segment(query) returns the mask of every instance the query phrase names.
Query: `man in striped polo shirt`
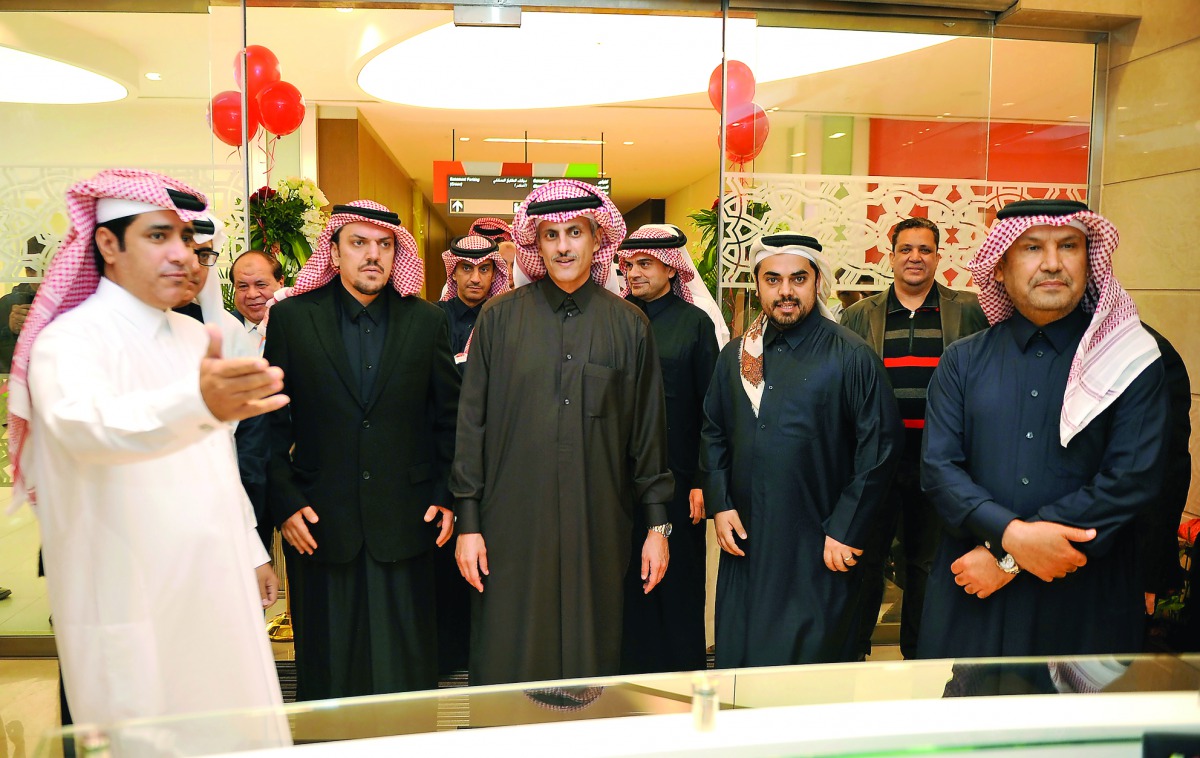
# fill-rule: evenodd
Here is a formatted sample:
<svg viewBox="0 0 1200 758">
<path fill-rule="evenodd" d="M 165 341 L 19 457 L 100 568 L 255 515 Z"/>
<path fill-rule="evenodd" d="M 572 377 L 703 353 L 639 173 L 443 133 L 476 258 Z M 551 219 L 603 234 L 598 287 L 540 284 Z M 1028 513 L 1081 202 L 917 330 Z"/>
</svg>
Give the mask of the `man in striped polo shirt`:
<svg viewBox="0 0 1200 758">
<path fill-rule="evenodd" d="M 939 228 L 925 217 L 902 220 L 892 231 L 889 259 L 895 277 L 889 289 L 854 304 L 842 312 L 841 323 L 865 339 L 880 355 L 896 396 L 906 432 L 904 450 L 892 489 L 901 506 L 891 511 L 899 520 L 899 536 L 904 564 L 896 572 L 904 587 L 901 621 L 901 650 L 905 658 L 915 658 L 926 583 L 939 533 L 938 516 L 920 488 L 920 460 L 927 387 L 945 347 L 959 339 L 989 326 L 974 294 L 955 291 L 935 282 L 939 261 Z M 883 594 L 882 560 L 898 527 L 894 523 L 876 532 L 883 541 L 878 549 L 864 551 L 863 611 L 868 617 L 861 625 L 863 654 L 870 651 L 870 637 Z"/>
</svg>

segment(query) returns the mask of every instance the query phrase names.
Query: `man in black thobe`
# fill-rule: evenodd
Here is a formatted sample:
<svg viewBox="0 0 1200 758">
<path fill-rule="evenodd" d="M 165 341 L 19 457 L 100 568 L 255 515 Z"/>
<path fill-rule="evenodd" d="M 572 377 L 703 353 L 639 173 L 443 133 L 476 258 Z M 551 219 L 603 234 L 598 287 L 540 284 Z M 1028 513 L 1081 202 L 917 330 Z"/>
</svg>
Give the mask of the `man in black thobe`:
<svg viewBox="0 0 1200 758">
<path fill-rule="evenodd" d="M 1168 432 L 1164 451 L 1165 465 L 1160 495 L 1139 517 L 1137 524 L 1139 535 L 1139 554 L 1143 559 L 1143 588 L 1148 616 L 1154 615 L 1157 599 L 1178 591 L 1183 584 L 1185 573 L 1180 561 L 1177 535 L 1182 515 L 1186 507 L 1192 476 L 1192 460 L 1189 448 L 1191 433 L 1191 385 L 1185 362 L 1170 342 L 1150 325 L 1143 323 L 1144 327 L 1157 343 L 1163 360 L 1164 382 L 1168 397 Z"/>
<path fill-rule="evenodd" d="M 1136 308 L 1111 271 L 1118 233 L 1108 221 L 1074 201 L 1039 200 L 1014 202 L 998 211 L 997 222 L 970 266 L 990 328 L 948 347 L 929 386 L 921 481 L 946 524 L 928 585 L 919 651 L 926 658 L 1079 655 L 1140 652 L 1144 607 L 1134 521 L 1159 495 L 1167 424 L 1167 398 L 1158 346 L 1138 321 Z"/>
<path fill-rule="evenodd" d="M 490 298 L 509 290 L 509 271 L 496 242 L 480 235 L 466 235 L 452 240 L 449 249 L 441 254 L 446 270 L 446 288 L 438 304 L 446 314 L 449 324 L 451 346 L 461 373 L 465 368 L 467 346 L 482 306 Z"/>
<path fill-rule="evenodd" d="M 299 274 L 292 295 L 269 310 L 265 358 L 284 369 L 290 411 L 272 416 L 268 501 L 274 520 L 292 550 L 287 556 L 297 668 L 298 699 L 308 700 L 434 688 L 438 681 L 432 548 L 449 540 L 452 524 L 446 480 L 454 448 L 454 427 L 460 379 L 450 352 L 445 315 L 420 297 L 424 271 L 412 237 L 391 212 L 375 202 L 358 201 L 335 208 L 315 251 Z"/>
<path fill-rule="evenodd" d="M 762 312 L 742 337 L 722 349 L 704 404 L 700 465 L 706 510 L 713 515 L 721 553 L 716 602 L 716 663 L 722 668 L 856 660 L 862 571 L 855 568 L 865 547 L 875 545 L 873 532 L 888 521 L 888 488 L 904 437 L 897 406 L 880 359 L 860 337 L 835 323 L 826 305 L 831 281 L 815 238 L 794 234 L 777 234 L 757 239 L 751 249 Z"/>
<path fill-rule="evenodd" d="M 646 534 L 640 524 L 633 525 L 631 560 L 626 574 L 622 673 L 640 673 L 693 670 L 706 668 L 704 616 L 705 588 L 705 530 L 702 492 L 695 485 L 703 402 L 719 351 L 714 322 L 694 301 L 698 297 L 711 297 L 705 289 L 688 287 L 698 279 L 686 248 L 687 239 L 675 226 L 647 225 L 636 231 L 621 244 L 619 255 L 627 284 L 627 299 L 645 312 L 650 321 L 662 369 L 666 403 L 668 459 L 676 491 L 667 509 L 672 528 L 670 570 L 654 593 L 645 594 L 641 580 L 640 546 Z"/>
<path fill-rule="evenodd" d="M 447 316 L 451 347 L 460 375 L 465 371 L 469 343 L 481 308 L 490 297 L 509 291 L 508 268 L 495 241 L 480 235 L 471 234 L 451 240 L 449 249 L 442 253 L 447 284 L 439 305 Z M 455 543 L 451 541 L 435 550 L 439 677 L 467 668 L 469 656 L 470 622 L 470 587 L 463 582 L 454 555 Z"/>
<path fill-rule="evenodd" d="M 604 288 L 625 227 L 619 211 L 599 189 L 577 180 L 558 180 L 536 189 L 518 209 L 513 226 L 523 269 L 534 274 L 534 282 L 487 302 L 476 324 L 459 412 L 457 446 L 451 482 L 459 535 L 456 554 L 463 577 L 478 590 L 472 609 L 470 681 L 479 684 L 618 674 L 621 647 L 622 583 L 630 552 L 629 535 L 636 518 L 644 525 L 641 575 L 646 593 L 656 587 L 667 567 L 667 505 L 674 489 L 667 462 L 662 381 L 651 328 L 642 311 Z"/>
<path fill-rule="evenodd" d="M 493 217 L 482 217 L 475 220 L 468 229 L 468 234 L 482 236 L 495 242 L 499 253 L 510 275 L 507 286 L 511 289 L 515 284 L 513 276 L 516 246 L 513 240 L 512 227 L 501 219 Z"/>
</svg>

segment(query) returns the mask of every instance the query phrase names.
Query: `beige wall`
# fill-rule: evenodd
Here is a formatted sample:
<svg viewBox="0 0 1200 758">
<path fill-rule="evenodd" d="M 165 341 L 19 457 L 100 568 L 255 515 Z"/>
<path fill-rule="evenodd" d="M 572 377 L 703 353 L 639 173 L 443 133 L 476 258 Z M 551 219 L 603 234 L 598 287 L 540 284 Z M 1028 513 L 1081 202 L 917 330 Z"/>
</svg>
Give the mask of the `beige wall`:
<svg viewBox="0 0 1200 758">
<path fill-rule="evenodd" d="M 702 252 L 699 233 L 687 215 L 698 210 L 710 208 L 718 195 L 719 187 L 719 172 L 714 172 L 679 190 L 665 198 L 665 222 L 678 226 L 687 236 L 689 240 L 688 248 L 694 260 L 698 259 Z"/>
<path fill-rule="evenodd" d="M 1200 194 L 1200 19 L 1194 0 L 1142 0 L 1136 8 L 1142 19 L 1116 29 L 1110 36 L 1101 211 L 1117 225 L 1122 239 L 1115 266 L 1122 283 L 1131 293 L 1144 319 L 1170 340 L 1184 359 L 1192 381 L 1193 479 L 1188 511 L 1200 515 L 1200 343 L 1200 261 L 1194 241 L 1195 203 Z"/>
<path fill-rule="evenodd" d="M 432 300 L 437 299 L 445 279 L 440 253 L 446 248 L 448 229 L 437 213 L 433 211 L 412 178 L 363 119 L 322 119 L 318 122 L 318 182 L 332 204 L 345 203 L 358 199 L 371 199 L 384 205 L 398 213 L 405 227 L 413 234 L 425 265 L 426 281 L 424 296 Z"/>
</svg>

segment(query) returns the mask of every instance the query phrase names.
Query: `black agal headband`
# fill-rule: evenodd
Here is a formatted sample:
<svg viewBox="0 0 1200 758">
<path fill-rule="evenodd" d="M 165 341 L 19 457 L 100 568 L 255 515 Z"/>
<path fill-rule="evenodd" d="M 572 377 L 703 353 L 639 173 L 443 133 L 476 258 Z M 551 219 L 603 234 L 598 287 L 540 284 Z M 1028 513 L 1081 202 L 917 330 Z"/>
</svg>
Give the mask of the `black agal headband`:
<svg viewBox="0 0 1200 758">
<path fill-rule="evenodd" d="M 356 215 L 364 218 L 397 226 L 401 226 L 401 220 L 398 214 L 390 211 L 382 211 L 370 208 L 350 205 L 335 205 L 333 208 L 333 215 L 344 214 Z"/>
</svg>

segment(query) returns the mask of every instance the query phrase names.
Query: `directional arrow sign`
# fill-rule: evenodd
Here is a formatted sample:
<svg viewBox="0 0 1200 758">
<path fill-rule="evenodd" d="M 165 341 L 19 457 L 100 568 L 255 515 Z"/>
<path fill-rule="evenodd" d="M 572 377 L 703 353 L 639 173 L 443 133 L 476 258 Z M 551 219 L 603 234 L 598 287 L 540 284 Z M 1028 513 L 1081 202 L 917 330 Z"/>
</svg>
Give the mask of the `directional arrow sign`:
<svg viewBox="0 0 1200 758">
<path fill-rule="evenodd" d="M 464 202 L 461 200 L 453 200 L 450 207 L 452 213 L 460 213 L 464 211 Z"/>
</svg>

